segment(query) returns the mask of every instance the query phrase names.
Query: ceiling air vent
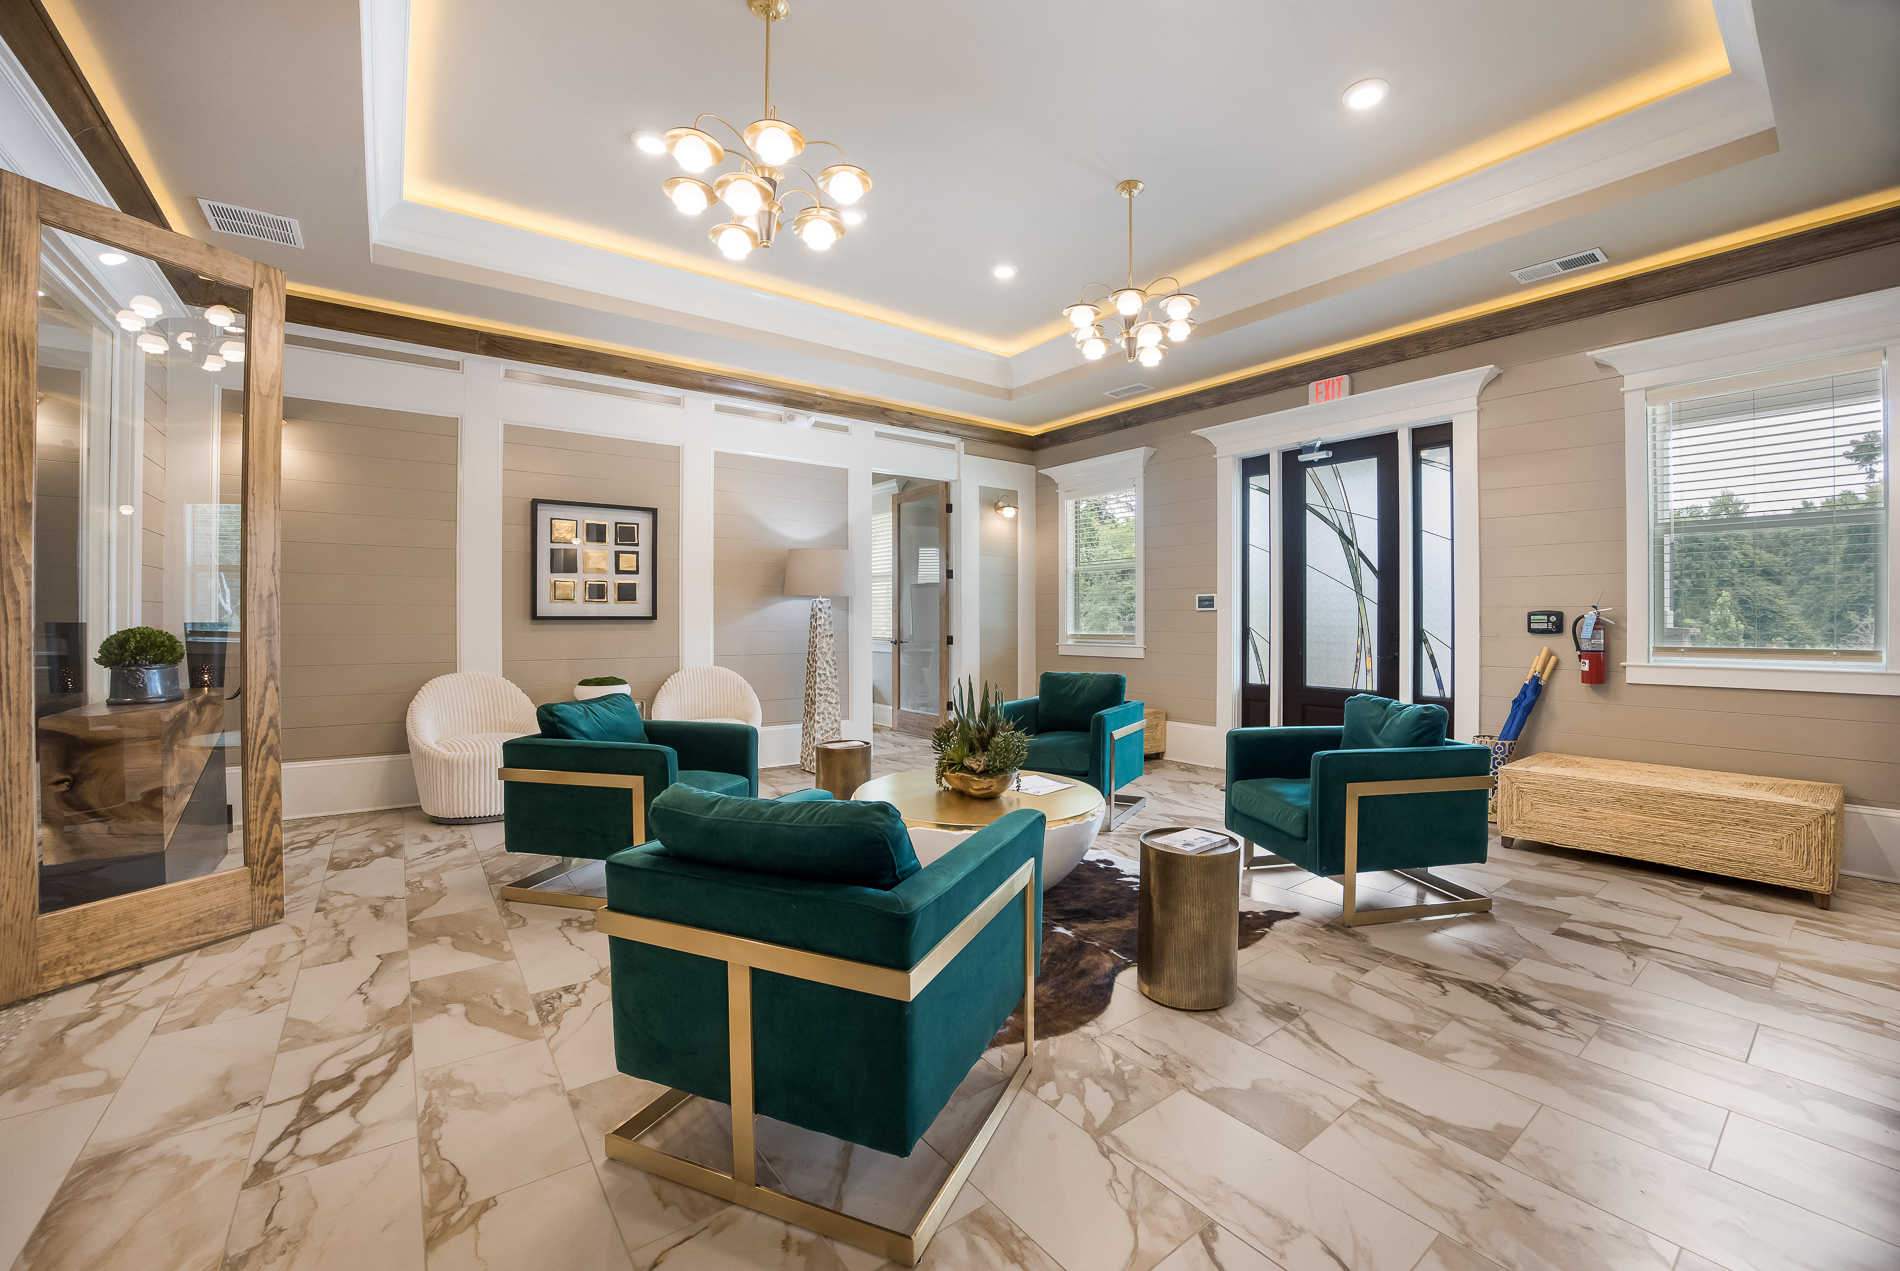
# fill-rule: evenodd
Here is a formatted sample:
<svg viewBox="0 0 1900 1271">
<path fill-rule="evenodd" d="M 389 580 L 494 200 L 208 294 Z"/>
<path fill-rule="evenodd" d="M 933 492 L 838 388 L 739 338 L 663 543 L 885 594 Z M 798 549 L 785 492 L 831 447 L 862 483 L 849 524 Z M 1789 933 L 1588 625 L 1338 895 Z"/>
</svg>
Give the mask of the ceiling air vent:
<svg viewBox="0 0 1900 1271">
<path fill-rule="evenodd" d="M 247 237 L 298 248 L 305 246 L 297 220 L 246 208 L 201 198 L 199 202 L 213 229 L 223 233 Z"/>
<path fill-rule="evenodd" d="M 1141 394 L 1154 391 L 1153 386 L 1143 383 L 1135 383 L 1104 392 L 1105 396 L 1115 399 L 1124 399 Z"/>
<path fill-rule="evenodd" d="M 1527 284 L 1565 273 L 1606 263 L 1609 257 L 1599 248 L 1593 248 L 1583 252 L 1574 254 L 1511 271 L 1512 277 L 1521 284 Z"/>
<path fill-rule="evenodd" d="M 715 403 L 713 409 L 716 413 L 778 423 L 787 422 L 784 412 L 760 410 L 729 405 L 722 403 Z"/>
</svg>

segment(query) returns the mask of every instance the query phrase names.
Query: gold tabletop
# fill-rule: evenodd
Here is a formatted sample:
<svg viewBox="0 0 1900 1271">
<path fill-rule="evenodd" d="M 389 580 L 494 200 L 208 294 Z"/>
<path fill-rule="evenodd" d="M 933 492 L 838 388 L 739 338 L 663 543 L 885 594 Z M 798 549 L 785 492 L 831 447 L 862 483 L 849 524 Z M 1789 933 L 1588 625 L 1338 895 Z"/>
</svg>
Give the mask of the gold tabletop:
<svg viewBox="0 0 1900 1271">
<path fill-rule="evenodd" d="M 897 808 L 907 827 L 952 830 L 977 830 L 1021 807 L 1044 812 L 1050 826 L 1068 825 L 1094 816 L 1100 813 L 1104 802 L 1099 792 L 1082 780 L 1048 774 L 1036 774 L 1067 783 L 1067 788 L 1042 796 L 1009 791 L 993 799 L 972 798 L 950 789 L 939 789 L 932 771 L 906 771 L 874 779 L 852 793 L 853 800 L 889 802 Z"/>
</svg>

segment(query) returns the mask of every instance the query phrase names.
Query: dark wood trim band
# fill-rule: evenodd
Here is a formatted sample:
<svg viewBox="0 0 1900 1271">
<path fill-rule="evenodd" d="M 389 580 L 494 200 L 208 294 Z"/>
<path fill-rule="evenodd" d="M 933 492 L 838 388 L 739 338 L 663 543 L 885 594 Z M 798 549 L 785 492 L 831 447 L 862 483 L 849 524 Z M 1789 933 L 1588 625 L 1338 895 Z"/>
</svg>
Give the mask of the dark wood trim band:
<svg viewBox="0 0 1900 1271">
<path fill-rule="evenodd" d="M 490 332 L 322 299 L 291 295 L 285 320 L 290 323 L 410 343 L 432 348 L 624 379 L 644 384 L 704 393 L 776 407 L 904 428 L 1029 450 L 1030 436 L 960 420 L 807 389 L 522 336 Z"/>
<path fill-rule="evenodd" d="M 1646 304 L 1886 246 L 1900 242 L 1900 208 L 1892 208 L 1548 298 L 1230 381 L 1036 435 L 1032 449 L 1045 449 L 1260 396 L 1342 374 L 1350 374 Z"/>
</svg>

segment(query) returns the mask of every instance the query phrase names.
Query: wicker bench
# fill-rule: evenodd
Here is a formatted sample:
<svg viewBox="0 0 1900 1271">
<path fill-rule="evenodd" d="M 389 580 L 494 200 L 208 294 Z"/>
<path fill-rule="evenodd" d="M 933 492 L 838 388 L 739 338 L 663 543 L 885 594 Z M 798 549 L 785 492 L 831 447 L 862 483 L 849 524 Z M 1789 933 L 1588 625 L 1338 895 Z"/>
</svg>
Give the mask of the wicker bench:
<svg viewBox="0 0 1900 1271">
<path fill-rule="evenodd" d="M 1743 775 L 1541 752 L 1500 769 L 1498 830 L 1506 847 L 1516 838 L 1608 854 L 1809 891 L 1818 907 L 1827 909 L 1839 875 L 1844 833 L 1844 789 L 1836 784 Z"/>
</svg>

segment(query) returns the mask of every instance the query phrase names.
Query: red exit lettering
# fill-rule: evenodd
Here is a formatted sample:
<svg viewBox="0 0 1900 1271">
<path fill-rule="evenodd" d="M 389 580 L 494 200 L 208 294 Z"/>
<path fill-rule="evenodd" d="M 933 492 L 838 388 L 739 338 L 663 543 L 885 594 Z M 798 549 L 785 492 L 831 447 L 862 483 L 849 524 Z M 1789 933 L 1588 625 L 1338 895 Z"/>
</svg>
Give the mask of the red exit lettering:
<svg viewBox="0 0 1900 1271">
<path fill-rule="evenodd" d="M 1350 394 L 1350 376 L 1342 375 L 1323 380 L 1312 382 L 1309 386 L 1309 405 L 1329 402 L 1341 399 Z"/>
</svg>

